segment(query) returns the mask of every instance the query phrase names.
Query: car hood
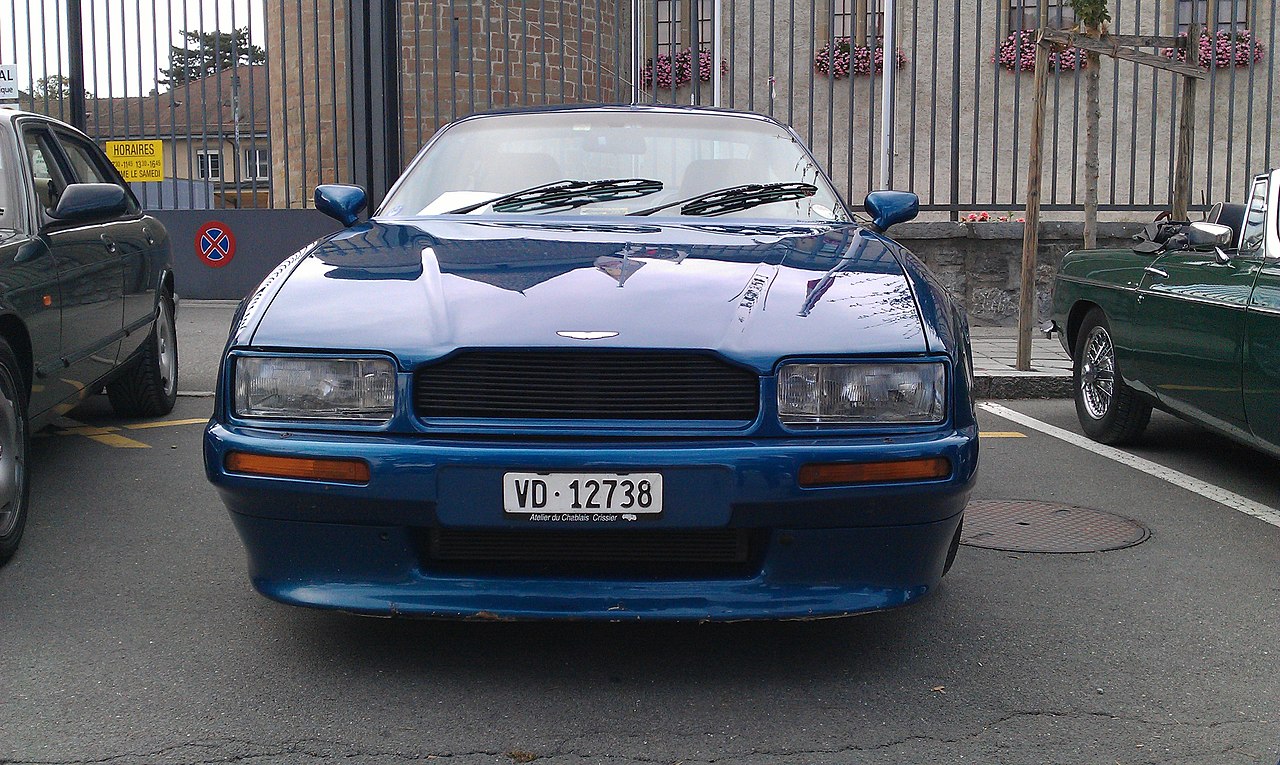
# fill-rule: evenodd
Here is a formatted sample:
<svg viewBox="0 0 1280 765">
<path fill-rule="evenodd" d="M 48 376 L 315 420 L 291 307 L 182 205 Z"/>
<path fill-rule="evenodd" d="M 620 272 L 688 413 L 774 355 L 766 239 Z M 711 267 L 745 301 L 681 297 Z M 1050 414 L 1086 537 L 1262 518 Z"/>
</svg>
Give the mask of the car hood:
<svg viewBox="0 0 1280 765">
<path fill-rule="evenodd" d="M 252 346 L 391 352 L 407 367 L 467 347 L 633 347 L 710 349 L 765 372 L 780 358 L 861 354 L 912 355 L 930 350 L 909 280 L 891 242 L 856 225 L 839 223 L 778 226 L 719 224 L 624 224 L 440 218 L 408 221 L 372 221 L 320 240 L 274 291 L 251 331 Z M 564 333 L 594 333 L 587 340 Z"/>
</svg>

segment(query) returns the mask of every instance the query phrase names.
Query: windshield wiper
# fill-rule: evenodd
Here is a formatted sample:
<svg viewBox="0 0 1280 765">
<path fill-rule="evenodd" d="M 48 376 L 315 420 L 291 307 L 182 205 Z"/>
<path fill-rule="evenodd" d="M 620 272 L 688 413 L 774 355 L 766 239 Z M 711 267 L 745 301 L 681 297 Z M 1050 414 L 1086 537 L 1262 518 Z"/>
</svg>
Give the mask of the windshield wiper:
<svg viewBox="0 0 1280 765">
<path fill-rule="evenodd" d="M 494 212 L 504 213 L 515 212 L 538 212 L 576 208 L 596 202 L 636 198 L 659 192 L 664 188 L 660 181 L 645 179 L 606 179 L 593 181 L 563 180 L 513 192 L 488 200 L 449 211 L 444 214 L 466 214 L 490 204 Z"/>
<path fill-rule="evenodd" d="M 815 196 L 818 187 L 805 183 L 770 183 L 741 185 L 712 191 L 689 198 L 630 213 L 635 216 L 646 216 L 679 205 L 681 215 L 715 216 L 748 209 L 767 203 L 792 200 Z"/>
</svg>

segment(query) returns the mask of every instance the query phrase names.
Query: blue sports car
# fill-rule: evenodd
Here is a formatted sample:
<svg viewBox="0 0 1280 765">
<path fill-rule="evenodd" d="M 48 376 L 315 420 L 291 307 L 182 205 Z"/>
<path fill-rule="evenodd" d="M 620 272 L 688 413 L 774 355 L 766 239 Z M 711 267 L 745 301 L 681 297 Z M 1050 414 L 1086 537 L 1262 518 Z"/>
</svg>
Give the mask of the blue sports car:
<svg viewBox="0 0 1280 765">
<path fill-rule="evenodd" d="M 740 619 L 836 616 L 900 606 L 931 592 L 953 561 L 979 454 L 966 317 L 921 262 L 881 232 L 917 214 L 914 194 L 875 191 L 865 200 L 872 222 L 858 224 L 795 132 L 764 116 L 695 107 L 599 106 L 484 114 L 442 128 L 417 156 L 370 221 L 357 222 L 366 194 L 355 186 L 321 186 L 315 204 L 347 226 L 283 261 L 243 303 L 226 346 L 213 417 L 205 433 L 205 464 L 248 551 L 250 577 L 258 591 L 280 602 L 366 614 L 495 619 Z"/>
</svg>

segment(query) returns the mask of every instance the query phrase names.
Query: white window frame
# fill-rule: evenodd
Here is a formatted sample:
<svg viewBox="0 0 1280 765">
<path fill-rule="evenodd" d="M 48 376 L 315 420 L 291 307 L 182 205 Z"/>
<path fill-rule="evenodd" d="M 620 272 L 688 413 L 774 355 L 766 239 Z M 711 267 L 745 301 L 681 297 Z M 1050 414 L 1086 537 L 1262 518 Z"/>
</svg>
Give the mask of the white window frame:
<svg viewBox="0 0 1280 765">
<path fill-rule="evenodd" d="M 217 181 L 223 181 L 223 158 L 221 149 L 200 149 L 195 152 L 196 160 L 197 175 L 200 180 Z M 209 162 L 209 157 L 217 157 L 217 163 L 216 174 L 212 173 L 213 168 Z"/>
<path fill-rule="evenodd" d="M 271 170 L 269 152 L 267 148 L 255 146 L 243 149 L 242 164 L 242 181 L 270 181 Z"/>
</svg>

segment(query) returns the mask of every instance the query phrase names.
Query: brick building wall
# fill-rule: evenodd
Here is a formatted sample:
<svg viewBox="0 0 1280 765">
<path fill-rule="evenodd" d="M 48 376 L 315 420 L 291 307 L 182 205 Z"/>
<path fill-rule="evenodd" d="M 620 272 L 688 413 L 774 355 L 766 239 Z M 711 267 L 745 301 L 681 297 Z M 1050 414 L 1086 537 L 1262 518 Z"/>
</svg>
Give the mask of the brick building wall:
<svg viewBox="0 0 1280 765">
<path fill-rule="evenodd" d="M 321 2 L 268 4 L 266 13 L 271 125 L 273 207 L 300 207 L 312 205 L 311 196 L 316 184 L 350 181 L 349 58 L 348 52 L 347 3 L 332 0 Z"/>
<path fill-rule="evenodd" d="M 630 99 L 630 86 L 616 74 L 629 68 L 630 43 L 617 15 L 629 6 L 608 0 L 400 0 L 400 42 L 401 147 L 405 164 L 440 126 L 469 114 L 500 108 L 567 103 L 619 102 Z M 310 206 L 313 189 L 319 183 L 351 181 L 351 167 L 347 3 L 309 0 L 299 3 L 267 4 L 267 45 L 269 70 L 274 207 Z"/>
</svg>

